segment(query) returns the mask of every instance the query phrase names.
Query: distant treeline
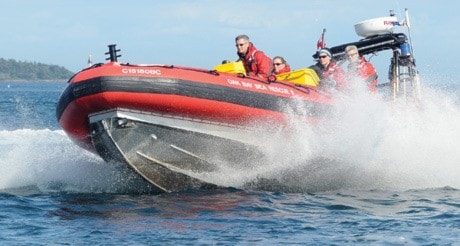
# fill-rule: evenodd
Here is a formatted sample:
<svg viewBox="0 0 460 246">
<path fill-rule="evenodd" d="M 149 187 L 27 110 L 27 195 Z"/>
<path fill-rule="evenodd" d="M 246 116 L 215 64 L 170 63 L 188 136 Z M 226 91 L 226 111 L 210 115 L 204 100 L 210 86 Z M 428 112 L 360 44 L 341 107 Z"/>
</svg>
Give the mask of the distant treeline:
<svg viewBox="0 0 460 246">
<path fill-rule="evenodd" d="M 70 78 L 74 73 L 61 66 L 53 65 L 48 65 L 40 63 L 34 62 L 29 62 L 17 61 L 13 59 L 7 59 L 0 58 L 0 81 L 13 81 L 17 80 L 24 81 L 41 81 L 46 80 L 53 81 L 66 80 Z"/>
</svg>

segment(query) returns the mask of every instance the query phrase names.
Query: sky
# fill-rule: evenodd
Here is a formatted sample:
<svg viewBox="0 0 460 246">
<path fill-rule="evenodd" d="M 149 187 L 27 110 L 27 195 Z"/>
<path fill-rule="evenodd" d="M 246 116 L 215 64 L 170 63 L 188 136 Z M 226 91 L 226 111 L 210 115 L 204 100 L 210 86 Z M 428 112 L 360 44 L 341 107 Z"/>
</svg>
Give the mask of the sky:
<svg viewBox="0 0 460 246">
<path fill-rule="evenodd" d="M 91 53 L 94 63 L 105 62 L 107 45 L 116 43 L 121 52 L 120 62 L 136 64 L 170 64 L 211 69 L 225 59 L 234 61 L 237 57 L 233 39 L 240 34 L 247 34 L 256 47 L 271 56 L 283 55 L 294 70 L 307 67 L 314 63 L 312 56 L 316 50 L 316 43 L 324 27 L 327 47 L 360 40 L 354 29 L 355 23 L 374 18 L 387 16 L 392 9 L 401 22 L 404 18 L 404 8 L 408 9 L 410 17 L 411 35 L 417 67 L 423 80 L 429 83 L 457 83 L 460 72 L 456 60 L 460 53 L 457 47 L 460 37 L 460 14 L 456 12 L 460 6 L 459 1 L 405 0 L 321 0 L 274 1 L 270 0 L 235 0 L 229 1 L 193 0 L 185 1 L 172 0 L 164 1 L 141 0 L 131 1 L 109 0 L 80 1 L 43 0 L 17 0 L 2 2 L 0 20 L 2 35 L 0 39 L 0 58 L 42 63 L 62 66 L 76 73 L 86 67 L 88 57 Z M 371 57 L 379 73 L 380 81 L 386 80 L 390 54 Z"/>
</svg>

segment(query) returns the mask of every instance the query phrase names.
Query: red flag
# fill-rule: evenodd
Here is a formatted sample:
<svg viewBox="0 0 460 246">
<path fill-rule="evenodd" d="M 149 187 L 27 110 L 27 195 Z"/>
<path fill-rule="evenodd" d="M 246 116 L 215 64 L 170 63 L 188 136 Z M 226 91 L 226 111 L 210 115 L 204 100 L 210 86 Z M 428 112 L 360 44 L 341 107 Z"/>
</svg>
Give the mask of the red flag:
<svg viewBox="0 0 460 246">
<path fill-rule="evenodd" d="M 323 29 L 323 31 L 317 43 L 317 50 L 319 50 L 325 47 L 326 47 L 325 39 L 325 35 L 326 29 Z"/>
</svg>

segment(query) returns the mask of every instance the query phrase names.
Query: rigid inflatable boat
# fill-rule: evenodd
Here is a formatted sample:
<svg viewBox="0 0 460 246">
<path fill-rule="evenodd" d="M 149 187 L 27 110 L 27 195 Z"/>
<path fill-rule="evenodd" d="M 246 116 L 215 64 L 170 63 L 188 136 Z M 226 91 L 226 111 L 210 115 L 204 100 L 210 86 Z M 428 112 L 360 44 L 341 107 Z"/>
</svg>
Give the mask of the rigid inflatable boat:
<svg viewBox="0 0 460 246">
<path fill-rule="evenodd" d="M 321 89 L 317 75 L 310 69 L 302 69 L 267 80 L 262 80 L 246 76 L 236 63 L 218 65 L 213 69 L 207 69 L 161 64 L 131 64 L 118 62 L 118 51 L 114 45 L 109 45 L 109 62 L 96 64 L 77 73 L 69 81 L 57 105 L 57 118 L 64 131 L 76 144 L 99 155 L 108 162 L 122 163 L 134 171 L 160 191 L 167 192 L 198 188 L 220 186 L 215 182 L 210 182 L 204 178 L 223 167 L 234 166 L 250 169 L 265 158 L 263 148 L 267 142 L 276 141 L 273 135 L 284 129 L 289 129 L 289 123 L 294 120 L 309 124 L 318 124 L 329 112 L 334 100 L 332 95 Z M 356 44 L 362 55 L 391 49 L 394 55 L 391 62 L 394 76 L 389 84 L 397 95 L 401 82 L 416 82 L 415 62 L 410 52 L 404 54 L 408 40 L 406 34 L 388 32 L 386 28 L 375 27 L 360 26 L 360 33 L 370 32 L 372 35 L 356 42 L 331 47 L 334 57 L 339 60 L 343 58 L 345 45 Z"/>
</svg>

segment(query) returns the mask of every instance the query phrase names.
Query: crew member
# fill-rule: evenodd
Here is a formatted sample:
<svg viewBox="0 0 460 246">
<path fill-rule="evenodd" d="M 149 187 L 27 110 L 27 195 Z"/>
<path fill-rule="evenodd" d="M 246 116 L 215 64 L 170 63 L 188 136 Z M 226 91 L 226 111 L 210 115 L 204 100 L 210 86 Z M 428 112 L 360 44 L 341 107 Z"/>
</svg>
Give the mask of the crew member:
<svg viewBox="0 0 460 246">
<path fill-rule="evenodd" d="M 378 78 L 376 70 L 370 62 L 366 61 L 364 57 L 359 55 L 357 46 L 353 45 L 350 45 L 345 48 L 345 52 L 347 56 L 349 62 L 348 67 L 346 74 L 346 78 L 349 83 L 353 81 L 359 80 L 364 81 L 367 85 L 370 91 L 377 92 Z"/>
<path fill-rule="evenodd" d="M 249 40 L 249 37 L 246 35 L 240 35 L 235 38 L 236 47 L 239 60 L 237 61 L 242 61 L 248 76 L 255 77 L 262 79 L 267 79 L 269 75 L 270 71 L 271 59 L 261 51 L 256 48 Z"/>
<path fill-rule="evenodd" d="M 330 49 L 327 48 L 323 48 L 318 51 L 318 57 L 319 61 L 314 65 L 309 67 L 316 71 L 320 79 L 319 86 L 330 88 L 334 88 L 338 90 L 343 90 L 346 86 L 345 81 L 345 77 L 343 69 L 339 66 L 336 63 L 332 58 L 332 53 Z"/>
</svg>

